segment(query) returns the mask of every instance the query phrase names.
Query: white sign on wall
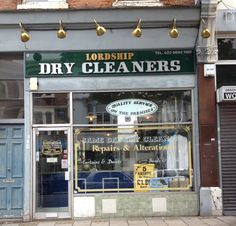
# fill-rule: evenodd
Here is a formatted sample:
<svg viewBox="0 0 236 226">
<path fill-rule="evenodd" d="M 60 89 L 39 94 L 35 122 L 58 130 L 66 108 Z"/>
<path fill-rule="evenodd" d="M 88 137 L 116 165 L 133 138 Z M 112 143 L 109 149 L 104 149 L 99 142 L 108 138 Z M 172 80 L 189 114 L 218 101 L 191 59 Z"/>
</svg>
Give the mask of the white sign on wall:
<svg viewBox="0 0 236 226">
<path fill-rule="evenodd" d="M 236 86 L 224 86 L 220 87 L 217 91 L 217 102 L 223 102 L 236 101 Z"/>
</svg>

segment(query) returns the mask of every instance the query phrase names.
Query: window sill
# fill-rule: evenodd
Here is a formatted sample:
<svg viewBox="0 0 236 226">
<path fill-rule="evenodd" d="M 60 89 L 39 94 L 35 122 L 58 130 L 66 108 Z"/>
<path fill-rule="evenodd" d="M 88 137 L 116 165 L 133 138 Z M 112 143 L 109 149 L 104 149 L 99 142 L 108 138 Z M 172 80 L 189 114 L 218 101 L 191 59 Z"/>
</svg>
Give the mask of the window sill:
<svg viewBox="0 0 236 226">
<path fill-rule="evenodd" d="M 113 7 L 150 7 L 159 6 L 163 6 L 163 2 L 162 4 L 159 0 L 145 0 L 147 1 L 143 0 L 118 0 L 113 3 Z"/>
<path fill-rule="evenodd" d="M 65 2 L 27 2 L 29 3 L 25 3 L 17 5 L 17 9 L 66 9 L 68 8 L 68 4 Z"/>
</svg>

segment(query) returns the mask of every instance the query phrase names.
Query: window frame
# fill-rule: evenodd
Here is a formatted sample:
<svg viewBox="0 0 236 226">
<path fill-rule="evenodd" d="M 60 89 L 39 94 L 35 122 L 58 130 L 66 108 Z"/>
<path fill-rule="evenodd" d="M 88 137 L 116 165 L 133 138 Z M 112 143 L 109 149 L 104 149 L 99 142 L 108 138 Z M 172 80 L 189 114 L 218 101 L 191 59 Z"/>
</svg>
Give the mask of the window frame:
<svg viewBox="0 0 236 226">
<path fill-rule="evenodd" d="M 17 9 L 59 9 L 59 8 L 63 9 L 67 9 L 69 7 L 67 2 L 65 1 L 67 0 L 23 0 L 23 2 L 22 3 L 17 5 Z"/>
<path fill-rule="evenodd" d="M 218 87 L 217 72 L 217 66 L 236 66 L 236 59 L 232 60 L 230 59 L 226 59 L 228 60 L 218 60 L 216 63 L 216 87 Z M 218 38 L 217 36 L 217 43 L 218 45 L 218 40 L 223 39 L 234 39 L 236 42 L 236 37 L 232 36 L 227 37 L 223 36 L 219 36 Z"/>
<path fill-rule="evenodd" d="M 178 122 L 162 122 L 144 123 L 146 124 L 138 123 L 132 124 L 132 126 L 137 127 L 143 127 L 148 129 L 152 127 L 167 127 L 172 126 L 176 127 L 181 126 L 184 128 L 190 128 L 188 143 L 188 163 L 189 167 L 187 171 L 188 171 L 188 183 L 185 187 L 152 188 L 143 192 L 160 191 L 194 191 L 195 187 L 194 186 L 194 171 L 193 164 L 194 160 L 193 145 L 193 129 L 194 131 L 193 124 L 194 118 L 191 118 L 191 121 Z M 73 165 L 74 173 L 74 193 L 78 193 L 80 194 L 93 192 L 92 193 L 116 192 L 114 193 L 121 192 L 138 192 L 137 187 L 135 189 L 135 180 L 133 180 L 134 185 L 133 188 L 117 188 L 113 189 L 105 188 L 105 184 L 101 189 L 87 189 L 79 188 L 80 180 L 86 187 L 86 179 L 78 176 L 79 171 L 75 171 L 79 169 L 78 163 L 74 161 L 78 156 L 76 147 L 75 136 L 73 140 L 73 145 L 74 149 L 73 151 L 74 167 Z M 74 122 L 74 115 L 72 125 L 73 137 L 76 129 L 83 131 L 89 129 L 90 126 L 95 130 L 101 131 L 102 129 L 106 132 L 106 129 L 113 131 L 119 129 L 119 127 L 127 126 L 128 125 L 118 124 L 80 124 Z M 191 115 L 193 115 L 193 94 L 191 89 L 176 90 L 178 91 L 190 91 L 191 101 Z M 73 94 L 80 93 L 86 93 L 84 92 L 72 92 L 72 105 L 74 110 L 73 99 Z M 169 90 L 149 90 L 147 91 L 163 92 Z M 126 92 L 121 90 L 117 90 L 113 92 Z M 127 172 L 125 173 L 130 173 L 130 171 L 121 171 L 122 173 Z M 112 172 L 112 170 L 103 172 L 106 173 Z M 118 180 L 112 177 L 111 180 Z M 88 93 L 95 93 L 93 92 L 85 91 Z M 95 176 L 94 172 L 92 172 L 92 175 Z M 135 92 L 137 90 L 131 90 Z M 106 93 L 108 91 L 102 91 Z M 95 171 L 98 173 L 101 171 Z M 174 92 L 175 90 L 170 90 Z M 131 166 L 134 167 L 134 165 Z M 119 182 L 116 183 L 119 184 Z"/>
<path fill-rule="evenodd" d="M 24 70 L 23 62 L 24 58 L 22 54 L 18 52 L 13 52 L 15 53 L 1 53 L 0 58 L 0 62 L 1 60 L 6 61 L 12 61 L 17 60 L 22 63 L 21 68 L 22 66 L 22 70 L 17 70 L 18 73 L 15 77 L 15 74 L 10 76 L 8 75 L 10 74 L 2 74 L 1 72 L 0 80 L 5 81 L 22 81 L 23 86 L 21 91 L 21 95 L 23 95 L 23 97 L 21 98 L 10 98 L 10 100 L 17 101 L 22 100 L 23 102 L 22 109 L 24 113 Z M 5 123 L 10 124 L 23 124 L 24 122 L 24 116 L 21 118 L 0 118 L 0 122 L 1 124 Z M 0 98 L 0 100 L 5 100 L 5 98 Z M 22 73 L 20 74 L 19 72 L 21 71 Z M 8 99 L 7 97 L 6 100 Z"/>
</svg>

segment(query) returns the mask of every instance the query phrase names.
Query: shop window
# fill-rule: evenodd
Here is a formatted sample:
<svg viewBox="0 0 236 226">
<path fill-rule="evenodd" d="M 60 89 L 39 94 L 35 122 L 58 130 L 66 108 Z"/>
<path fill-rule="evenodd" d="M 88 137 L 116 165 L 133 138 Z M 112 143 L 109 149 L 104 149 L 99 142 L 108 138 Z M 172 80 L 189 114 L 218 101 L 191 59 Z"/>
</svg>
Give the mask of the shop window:
<svg viewBox="0 0 236 226">
<path fill-rule="evenodd" d="M 34 93 L 33 96 L 33 124 L 58 124 L 69 123 L 69 98 L 68 94 L 62 93 Z"/>
<path fill-rule="evenodd" d="M 102 93 L 79 93 L 73 95 L 73 116 L 74 124 L 125 124 L 146 123 L 187 122 L 192 121 L 191 110 L 191 100 L 189 91 L 177 91 L 173 92 L 168 91 L 164 92 L 136 92 Z M 134 99 L 141 100 L 140 104 L 132 105 L 127 104 Z M 150 106 L 151 103 L 144 102 L 148 100 L 156 105 Z M 107 107 L 110 103 L 110 108 L 110 113 Z M 157 109 L 152 113 L 152 107 Z M 133 107 L 138 107 L 131 112 Z M 140 108 L 147 112 L 141 112 Z M 149 104 L 150 108 L 147 108 Z M 129 113 L 133 114 L 129 115 Z"/>
<path fill-rule="evenodd" d="M 73 94 L 74 122 L 82 124 L 74 125 L 74 192 L 117 192 L 128 191 L 133 192 L 163 190 L 191 190 L 192 186 L 192 155 L 191 148 L 192 132 L 191 91 L 170 91 L 156 92 L 146 91 L 144 92 L 95 93 Z"/>
<path fill-rule="evenodd" d="M 23 71 L 23 58 L 21 55 L 13 54 L 1 54 L 0 57 L 0 119 L 23 119 L 24 115 L 24 92 Z"/>
</svg>

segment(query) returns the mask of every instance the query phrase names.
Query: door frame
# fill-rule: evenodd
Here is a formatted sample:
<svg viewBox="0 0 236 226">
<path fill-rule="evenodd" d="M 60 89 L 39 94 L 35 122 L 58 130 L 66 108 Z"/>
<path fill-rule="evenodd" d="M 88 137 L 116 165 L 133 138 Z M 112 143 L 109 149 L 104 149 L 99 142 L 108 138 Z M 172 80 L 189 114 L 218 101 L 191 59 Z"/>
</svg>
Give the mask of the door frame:
<svg viewBox="0 0 236 226">
<path fill-rule="evenodd" d="M 32 151 L 33 149 L 32 158 L 33 178 L 33 200 L 32 198 L 33 204 L 33 219 L 41 219 L 56 218 L 54 219 L 61 218 L 72 218 L 72 194 L 73 196 L 72 189 L 73 180 L 72 173 L 72 156 L 71 141 L 72 143 L 71 136 L 71 131 L 70 127 L 61 126 L 59 127 L 55 126 L 51 126 L 49 127 L 37 127 L 33 128 L 33 146 Z M 46 212 L 48 211 L 41 212 L 37 212 L 36 209 L 36 157 L 36 133 L 39 131 L 67 131 L 67 136 L 68 142 L 67 146 L 68 150 L 68 174 L 69 178 L 68 183 L 68 211 L 58 212 L 59 211 L 51 212 Z"/>
</svg>

